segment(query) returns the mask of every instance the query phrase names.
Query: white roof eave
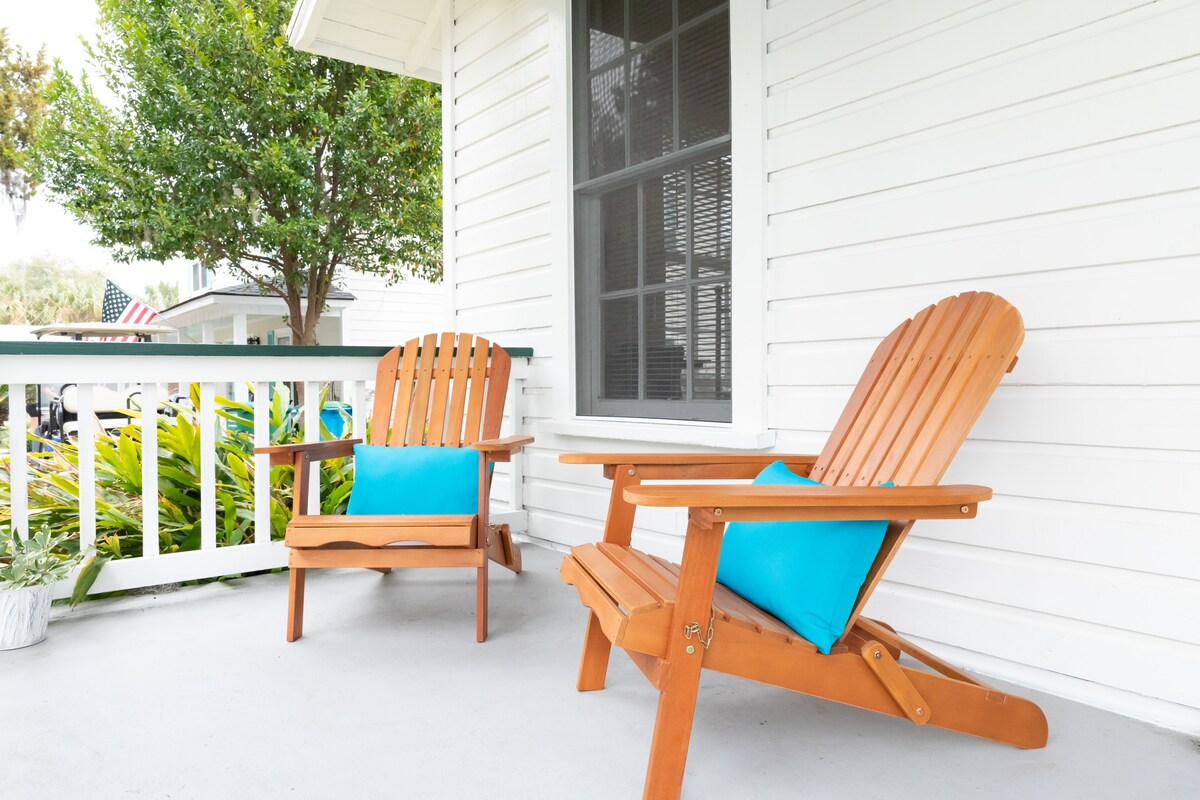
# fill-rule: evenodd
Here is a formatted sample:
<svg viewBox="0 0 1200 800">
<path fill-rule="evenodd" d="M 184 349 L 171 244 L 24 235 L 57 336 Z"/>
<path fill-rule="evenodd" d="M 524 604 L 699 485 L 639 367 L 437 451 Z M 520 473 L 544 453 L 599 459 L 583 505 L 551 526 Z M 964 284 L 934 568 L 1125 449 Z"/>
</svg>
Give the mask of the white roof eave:
<svg viewBox="0 0 1200 800">
<path fill-rule="evenodd" d="M 441 23 L 450 10 L 449 0 L 394 0 L 391 11 L 394 16 L 408 17 L 407 25 L 423 20 L 411 41 L 389 37 L 384 12 L 358 3 L 356 11 L 359 16 L 358 27 L 347 25 L 337 20 L 349 0 L 297 0 L 288 28 L 288 40 L 292 47 L 298 50 L 422 79 L 440 83 L 440 58 L 433 57 L 439 50 Z"/>
</svg>

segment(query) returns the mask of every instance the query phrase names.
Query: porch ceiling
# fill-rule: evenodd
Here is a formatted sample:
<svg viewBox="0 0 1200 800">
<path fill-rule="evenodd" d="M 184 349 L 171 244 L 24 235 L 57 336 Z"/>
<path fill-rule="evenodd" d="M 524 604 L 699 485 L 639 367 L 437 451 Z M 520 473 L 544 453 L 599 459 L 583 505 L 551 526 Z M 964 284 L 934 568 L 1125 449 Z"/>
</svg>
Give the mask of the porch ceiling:
<svg viewBox="0 0 1200 800">
<path fill-rule="evenodd" d="M 640 796 L 657 696 L 630 661 L 615 652 L 605 692 L 578 693 L 573 689 L 585 618 L 574 591 L 557 580 L 558 553 L 526 545 L 523 575 L 493 569 L 490 639 L 475 644 L 473 578 L 464 570 L 418 570 L 383 576 L 367 571 L 318 572 L 310 577 L 305 637 L 291 646 L 283 641 L 287 575 L 277 574 L 57 610 L 48 641 L 29 649 L 0 653 L 0 675 L 19 691 L 0 691 L 0 746 L 5 761 L 0 792 L 4 797 L 341 798 L 619 798 Z M 1046 710 L 1051 738 L 1046 750 L 1023 751 L 707 672 L 702 683 L 685 784 L 687 798 L 840 797 L 850 785 L 866 796 L 1008 798 L 1189 798 L 1195 795 L 1196 749 L 1186 736 L 1024 689 Z"/>
<path fill-rule="evenodd" d="M 440 83 L 441 41 L 442 21 L 450 6 L 449 0 L 297 0 L 289 26 L 289 42 L 295 49 Z"/>
</svg>

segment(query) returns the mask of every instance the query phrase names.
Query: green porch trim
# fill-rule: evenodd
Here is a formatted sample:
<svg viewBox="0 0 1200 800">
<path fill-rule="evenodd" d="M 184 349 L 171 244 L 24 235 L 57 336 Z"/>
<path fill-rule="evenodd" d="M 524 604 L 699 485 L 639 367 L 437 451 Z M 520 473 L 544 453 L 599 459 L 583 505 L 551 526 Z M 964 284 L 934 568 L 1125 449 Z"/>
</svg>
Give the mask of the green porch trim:
<svg viewBox="0 0 1200 800">
<path fill-rule="evenodd" d="M 385 347 L 363 346 L 236 345 L 228 344 L 191 344 L 78 341 L 0 341 L 0 355 L 50 356 L 55 355 L 100 356 L 136 356 L 199 357 L 214 356 L 226 358 L 273 357 L 285 358 L 308 357 L 321 357 L 325 358 L 350 357 L 380 358 L 392 348 Z M 527 347 L 504 348 L 512 358 L 533 358 L 533 349 Z"/>
</svg>

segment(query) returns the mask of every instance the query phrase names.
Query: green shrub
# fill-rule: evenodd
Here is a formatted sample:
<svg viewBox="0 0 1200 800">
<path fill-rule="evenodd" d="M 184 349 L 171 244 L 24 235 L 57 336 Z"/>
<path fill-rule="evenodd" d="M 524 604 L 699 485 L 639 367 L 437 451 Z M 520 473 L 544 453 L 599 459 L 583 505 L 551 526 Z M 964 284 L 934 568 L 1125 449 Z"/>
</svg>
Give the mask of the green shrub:
<svg viewBox="0 0 1200 800">
<path fill-rule="evenodd" d="M 96 438 L 96 552 L 101 561 L 142 555 L 142 452 L 140 427 L 132 418 L 129 424 Z M 158 455 L 159 553 L 166 554 L 200 549 L 200 429 L 196 411 L 184 405 L 171 404 L 176 416 L 158 415 Z M 254 414 L 251 407 L 226 398 L 217 397 L 217 416 L 223 420 L 216 435 L 216 522 L 218 547 L 254 541 L 254 436 L 245 423 Z M 73 442 L 49 443 L 48 451 L 29 454 L 31 467 L 28 472 L 29 528 L 49 527 L 53 532 L 71 534 L 63 548 L 68 554 L 79 550 L 79 449 Z M 321 514 L 332 514 L 344 511 L 354 479 L 350 459 L 340 458 L 320 462 Z M 281 540 L 291 515 L 293 466 L 270 467 L 269 491 L 271 540 Z M 271 444 L 303 442 L 303 433 L 295 423 L 286 386 L 275 385 L 270 402 Z M 12 532 L 9 456 L 0 457 L 0 537 Z M 198 389 L 192 386 L 193 407 L 198 405 Z M 322 438 L 333 438 L 322 424 Z"/>
</svg>

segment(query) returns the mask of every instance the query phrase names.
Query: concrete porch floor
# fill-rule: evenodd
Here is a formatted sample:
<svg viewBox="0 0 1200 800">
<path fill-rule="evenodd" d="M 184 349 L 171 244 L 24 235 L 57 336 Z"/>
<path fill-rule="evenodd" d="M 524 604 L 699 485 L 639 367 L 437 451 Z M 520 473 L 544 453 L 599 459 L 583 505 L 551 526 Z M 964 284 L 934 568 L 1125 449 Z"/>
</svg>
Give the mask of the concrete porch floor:
<svg viewBox="0 0 1200 800">
<path fill-rule="evenodd" d="M 559 554 L 525 544 L 526 573 L 518 577 L 492 566 L 491 637 L 483 646 L 474 642 L 472 575 L 468 570 L 423 570 L 381 575 L 365 571 L 316 572 L 309 579 L 305 638 L 289 646 L 283 639 L 286 575 L 274 575 L 86 605 L 72 612 L 57 611 L 46 643 L 0 654 L 0 799 L 45 798 L 640 798 L 657 695 L 627 658 L 614 652 L 606 691 L 580 694 L 573 687 L 585 616 L 573 590 L 557 580 Z M 1057 698 L 1028 692 L 1050 719 L 1050 745 L 1042 751 L 1022 751 L 706 672 L 693 733 L 684 794 L 686 798 L 828 798 L 849 792 L 859 797 L 1192 799 L 1200 794 L 1200 748 L 1190 738 Z"/>
</svg>

